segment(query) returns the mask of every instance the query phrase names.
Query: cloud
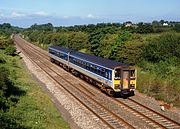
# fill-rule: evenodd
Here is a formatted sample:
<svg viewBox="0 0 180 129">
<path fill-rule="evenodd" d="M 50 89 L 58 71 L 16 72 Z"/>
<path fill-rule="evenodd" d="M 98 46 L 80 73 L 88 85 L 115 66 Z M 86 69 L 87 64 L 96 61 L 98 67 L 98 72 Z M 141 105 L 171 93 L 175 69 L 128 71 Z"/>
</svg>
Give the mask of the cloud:
<svg viewBox="0 0 180 129">
<path fill-rule="evenodd" d="M 48 16 L 49 14 L 43 11 L 41 11 L 33 13 L 36 15 L 43 16 Z"/>
<path fill-rule="evenodd" d="M 87 14 L 89 15 L 86 17 L 90 18 L 94 18 L 96 17 L 91 14 Z"/>
<path fill-rule="evenodd" d="M 0 17 L 4 17 L 4 14 L 0 12 Z"/>
<path fill-rule="evenodd" d="M 94 14 L 89 14 L 85 17 L 83 18 L 95 19 L 101 19 L 103 17 L 97 16 L 92 15 Z"/>
<path fill-rule="evenodd" d="M 15 12 L 12 12 L 10 16 L 10 17 L 15 18 L 20 17 L 24 17 L 28 15 L 24 13 Z"/>
<path fill-rule="evenodd" d="M 71 18 L 68 16 L 63 16 L 64 20 L 65 19 Z"/>
<path fill-rule="evenodd" d="M 0 17 L 9 18 L 14 18 L 12 19 L 17 18 L 30 18 L 35 16 L 39 16 L 44 17 L 49 16 L 51 15 L 43 11 L 29 13 L 27 12 L 22 12 L 14 11 L 12 12 L 6 13 L 6 15 L 3 15 L 0 11 Z"/>
</svg>

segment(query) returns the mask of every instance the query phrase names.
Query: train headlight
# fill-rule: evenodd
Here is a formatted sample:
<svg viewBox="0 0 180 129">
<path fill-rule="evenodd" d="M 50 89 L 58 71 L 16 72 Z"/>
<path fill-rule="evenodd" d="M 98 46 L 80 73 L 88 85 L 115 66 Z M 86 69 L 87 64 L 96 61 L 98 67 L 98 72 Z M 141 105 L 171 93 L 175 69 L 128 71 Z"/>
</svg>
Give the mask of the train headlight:
<svg viewBox="0 0 180 129">
<path fill-rule="evenodd" d="M 120 85 L 119 84 L 115 84 L 115 88 L 114 86 L 115 89 L 120 89 Z"/>
<path fill-rule="evenodd" d="M 130 84 L 131 89 L 135 89 L 135 84 Z"/>
</svg>

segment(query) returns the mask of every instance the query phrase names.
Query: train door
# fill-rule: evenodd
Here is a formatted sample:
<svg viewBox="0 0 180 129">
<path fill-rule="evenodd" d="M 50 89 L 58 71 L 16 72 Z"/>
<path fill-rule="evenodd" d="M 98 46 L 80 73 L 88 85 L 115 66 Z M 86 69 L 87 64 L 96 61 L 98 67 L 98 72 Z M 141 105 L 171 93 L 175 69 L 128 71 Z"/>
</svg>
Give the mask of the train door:
<svg viewBox="0 0 180 129">
<path fill-rule="evenodd" d="M 123 89 L 128 89 L 129 87 L 129 71 L 125 70 L 123 70 L 122 77 L 122 81 Z"/>
</svg>

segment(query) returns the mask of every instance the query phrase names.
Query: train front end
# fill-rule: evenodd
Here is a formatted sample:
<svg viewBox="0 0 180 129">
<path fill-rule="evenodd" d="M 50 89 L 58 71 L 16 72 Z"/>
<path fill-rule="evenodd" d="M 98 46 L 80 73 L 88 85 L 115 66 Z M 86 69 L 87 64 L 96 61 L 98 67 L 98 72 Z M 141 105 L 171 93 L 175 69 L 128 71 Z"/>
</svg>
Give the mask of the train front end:
<svg viewBox="0 0 180 129">
<path fill-rule="evenodd" d="M 129 94 L 134 95 L 134 91 L 136 88 L 137 71 L 132 67 L 125 68 L 121 67 L 118 67 L 114 69 L 114 90 L 117 92 L 121 92 L 121 94 L 126 95 L 124 94 Z"/>
</svg>

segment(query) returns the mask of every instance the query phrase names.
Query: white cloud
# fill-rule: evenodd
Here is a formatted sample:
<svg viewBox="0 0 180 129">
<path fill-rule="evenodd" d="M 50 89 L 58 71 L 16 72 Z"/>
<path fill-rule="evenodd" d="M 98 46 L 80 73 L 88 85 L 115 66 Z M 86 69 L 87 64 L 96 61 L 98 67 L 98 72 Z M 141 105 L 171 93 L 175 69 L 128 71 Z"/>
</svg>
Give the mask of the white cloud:
<svg viewBox="0 0 180 129">
<path fill-rule="evenodd" d="M 95 19 L 100 19 L 102 18 L 98 16 L 94 16 L 93 14 L 89 14 L 85 17 L 83 18 Z"/>
<path fill-rule="evenodd" d="M 27 12 L 19 12 L 13 11 L 15 12 L 10 13 L 10 15 L 5 17 L 10 18 L 21 18 L 24 17 L 22 18 L 26 17 L 39 16 L 49 16 L 49 14 L 42 11 L 29 13 Z M 1 18 L 1 14 L 0 12 L 0 16 Z M 4 16 L 4 15 L 3 14 L 3 16 Z"/>
<path fill-rule="evenodd" d="M 71 18 L 68 16 L 63 16 L 64 20 L 65 19 Z"/>
<path fill-rule="evenodd" d="M 18 17 L 23 17 L 27 16 L 27 14 L 16 12 L 12 12 L 10 16 L 11 17 L 15 18 Z"/>
<path fill-rule="evenodd" d="M 4 17 L 4 14 L 0 12 L 0 17 Z"/>
<path fill-rule="evenodd" d="M 87 17 L 90 18 L 94 18 L 96 17 L 91 14 L 88 14 Z"/>
<path fill-rule="evenodd" d="M 43 16 L 48 16 L 49 14 L 43 11 L 41 11 L 33 13 L 36 15 Z"/>
</svg>

